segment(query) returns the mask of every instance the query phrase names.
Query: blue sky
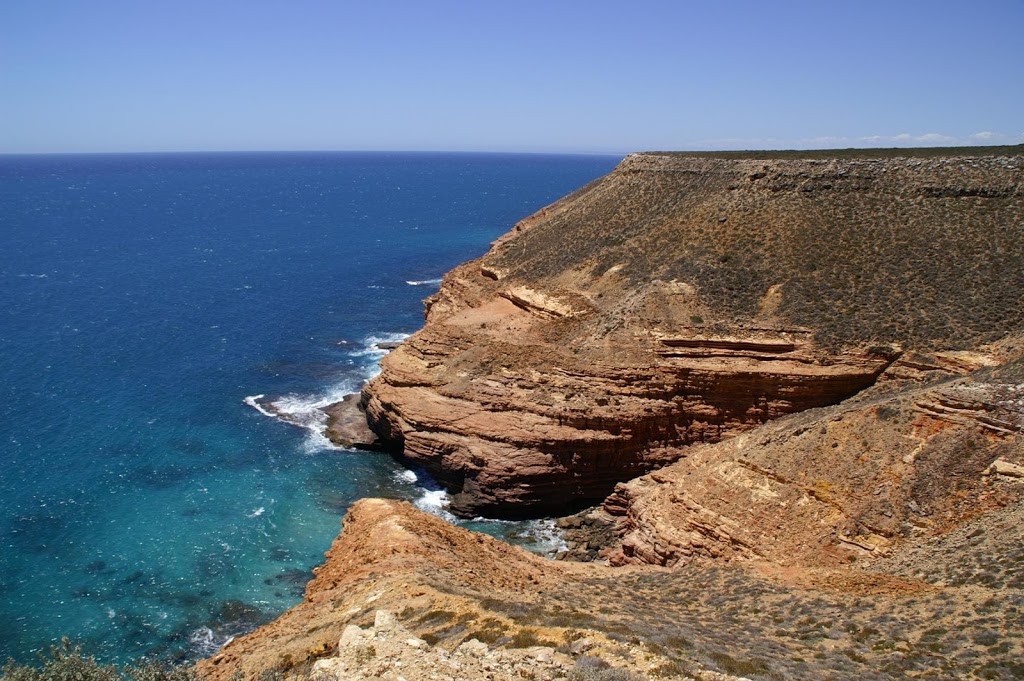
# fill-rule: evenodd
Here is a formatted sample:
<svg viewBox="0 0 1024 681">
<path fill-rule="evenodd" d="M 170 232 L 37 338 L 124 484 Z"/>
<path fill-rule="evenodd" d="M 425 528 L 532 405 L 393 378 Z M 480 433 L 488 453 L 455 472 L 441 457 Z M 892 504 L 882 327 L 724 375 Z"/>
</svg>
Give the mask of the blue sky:
<svg viewBox="0 0 1024 681">
<path fill-rule="evenodd" d="M 923 1 L 817 0 L 813 2 L 524 0 L 514 2 L 426 0 L 415 1 L 213 0 L 4 0 L 0 5 L 0 153 L 39 152 L 226 150 L 427 150 L 624 152 L 640 150 L 833 147 L 1024 143 L 1024 0 Z"/>
</svg>

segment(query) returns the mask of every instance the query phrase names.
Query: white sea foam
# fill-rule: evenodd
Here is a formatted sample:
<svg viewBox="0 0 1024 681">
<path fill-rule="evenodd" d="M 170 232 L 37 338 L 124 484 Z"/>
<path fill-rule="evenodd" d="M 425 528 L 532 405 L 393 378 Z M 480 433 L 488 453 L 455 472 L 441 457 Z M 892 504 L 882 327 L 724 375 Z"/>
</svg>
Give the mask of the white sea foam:
<svg viewBox="0 0 1024 681">
<path fill-rule="evenodd" d="M 262 399 L 266 396 L 263 393 L 258 395 L 248 396 L 243 399 L 243 402 L 265 416 L 272 417 L 276 417 L 276 415 L 266 410 L 258 401 Z"/>
<path fill-rule="evenodd" d="M 253 510 L 252 513 L 246 515 L 249 518 L 255 518 L 261 516 L 265 511 L 265 507 L 260 507 Z"/>
<path fill-rule="evenodd" d="M 357 347 L 348 353 L 350 357 L 359 360 L 359 374 L 346 379 L 321 392 L 310 394 L 291 393 L 269 400 L 264 393 L 245 397 L 242 401 L 262 414 L 303 428 L 309 432 L 301 447 L 305 453 L 313 453 L 324 450 L 334 450 L 341 449 L 323 434 L 328 418 L 323 408 L 341 401 L 347 396 L 358 392 L 364 384 L 381 372 L 377 362 L 389 351 L 379 347 L 380 344 L 403 342 L 409 335 L 402 332 L 367 336 Z"/>
<path fill-rule="evenodd" d="M 563 532 L 557 525 L 556 518 L 543 518 L 525 521 L 517 520 L 504 520 L 478 516 L 468 522 L 508 526 L 511 531 L 505 540 L 539 554 L 552 557 L 561 551 L 568 550 L 569 546 L 565 541 Z"/>
<path fill-rule="evenodd" d="M 221 648 L 229 643 L 233 640 L 234 636 L 217 635 L 208 627 L 204 626 L 192 631 L 189 637 L 190 648 L 196 653 L 203 657 L 208 657 L 218 652 Z"/>
<path fill-rule="evenodd" d="M 420 497 L 413 501 L 414 505 L 421 510 L 432 514 L 452 523 L 457 524 L 459 519 L 447 510 L 450 497 L 444 490 L 434 490 L 424 489 Z"/>
<path fill-rule="evenodd" d="M 380 348 L 379 344 L 384 344 L 401 343 L 411 335 L 406 333 L 389 333 L 380 335 L 372 335 L 363 340 L 360 349 L 354 350 L 350 353 L 353 357 L 368 358 L 378 360 L 384 357 L 390 350 Z M 374 374 L 379 373 L 378 369 Z"/>
<path fill-rule="evenodd" d="M 279 398 L 270 403 L 278 418 L 307 430 L 308 434 L 303 443 L 303 452 L 308 453 L 339 448 L 323 434 L 327 420 L 327 416 L 323 408 L 343 400 L 346 396 L 358 391 L 360 385 L 355 381 L 349 380 L 334 386 L 322 393 L 309 395 L 289 394 Z"/>
<path fill-rule="evenodd" d="M 551 557 L 569 548 L 554 519 L 547 518 L 525 521 L 504 520 L 480 517 L 469 519 L 459 518 L 448 510 L 450 495 L 443 489 L 421 487 L 419 496 L 412 503 L 421 510 L 433 514 L 454 525 L 472 524 L 477 531 L 484 531 L 526 548 L 532 552 Z M 412 471 L 404 471 L 413 475 Z"/>
<path fill-rule="evenodd" d="M 544 555 L 552 556 L 569 548 L 561 531 L 558 527 L 554 519 L 547 518 L 529 521 L 527 533 L 534 538 L 527 548 Z"/>
<path fill-rule="evenodd" d="M 395 478 L 401 482 L 412 483 L 416 483 L 418 480 L 418 476 L 414 471 L 407 469 L 403 469 L 395 474 Z"/>
<path fill-rule="evenodd" d="M 436 285 L 440 285 L 442 281 L 441 277 L 436 279 L 416 280 L 406 280 L 405 284 L 412 286 Z"/>
</svg>

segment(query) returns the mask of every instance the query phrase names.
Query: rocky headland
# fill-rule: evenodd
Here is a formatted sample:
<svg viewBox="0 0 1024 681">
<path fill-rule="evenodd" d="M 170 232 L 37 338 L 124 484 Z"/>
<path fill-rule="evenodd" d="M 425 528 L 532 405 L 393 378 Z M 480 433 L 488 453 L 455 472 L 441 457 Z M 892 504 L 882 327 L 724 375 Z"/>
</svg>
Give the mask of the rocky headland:
<svg viewBox="0 0 1024 681">
<path fill-rule="evenodd" d="M 627 157 L 614 172 L 519 223 L 483 257 L 453 270 L 427 304 L 427 325 L 383 360 L 382 374 L 364 389 L 363 401 L 370 427 L 403 459 L 428 469 L 453 492 L 452 509 L 465 514 L 510 517 L 553 514 L 600 501 L 620 482 L 676 461 L 690 445 L 724 440 L 785 414 L 836 404 L 874 384 L 885 374 L 961 373 L 989 362 L 981 347 L 1024 325 L 1024 196 L 1021 155 L 905 158 L 735 158 L 680 154 L 637 154 Z"/>
<path fill-rule="evenodd" d="M 1024 673 L 1024 247 L 1024 147 L 991 149 L 630 155 L 615 171 L 521 222 L 482 258 L 454 269 L 427 303 L 427 325 L 382 360 L 382 374 L 332 417 L 360 431 L 359 408 L 382 447 L 430 471 L 450 489 L 454 511 L 521 518 L 595 507 L 562 523 L 596 562 L 551 561 L 453 526 L 397 501 L 365 500 L 356 504 L 300 605 L 199 665 L 214 678 L 253 677 L 266 670 L 333 678 L 477 679 L 766 678 L 1020 678 Z"/>
</svg>

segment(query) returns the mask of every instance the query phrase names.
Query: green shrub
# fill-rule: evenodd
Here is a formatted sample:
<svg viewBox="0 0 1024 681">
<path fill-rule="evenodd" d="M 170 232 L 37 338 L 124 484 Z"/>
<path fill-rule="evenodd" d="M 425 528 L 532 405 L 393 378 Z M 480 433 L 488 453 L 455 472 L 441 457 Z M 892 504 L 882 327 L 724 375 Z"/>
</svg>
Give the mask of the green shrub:
<svg viewBox="0 0 1024 681">
<path fill-rule="evenodd" d="M 74 644 L 65 637 L 58 646 L 52 646 L 48 655 L 40 655 L 40 666 L 22 665 L 9 660 L 0 670 L 0 678 L 4 681 L 198 681 L 198 677 L 191 668 L 158 662 L 148 661 L 135 665 L 120 666 L 112 664 L 106 665 L 97 662 L 93 656 L 85 656 L 80 645 Z"/>
</svg>

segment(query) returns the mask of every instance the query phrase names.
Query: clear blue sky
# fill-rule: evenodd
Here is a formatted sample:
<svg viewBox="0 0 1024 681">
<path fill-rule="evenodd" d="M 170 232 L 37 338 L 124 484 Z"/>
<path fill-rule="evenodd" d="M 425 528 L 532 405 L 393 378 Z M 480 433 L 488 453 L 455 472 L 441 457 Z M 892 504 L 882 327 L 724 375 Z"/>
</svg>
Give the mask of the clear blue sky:
<svg viewBox="0 0 1024 681">
<path fill-rule="evenodd" d="M 0 152 L 239 150 L 465 150 L 619 152 L 649 149 L 782 148 L 1024 142 L 1024 0 L 816 0 L 807 2 L 538 0 L 392 0 L 350 2 L 342 0 L 1 0 L 0 5 Z"/>
</svg>

